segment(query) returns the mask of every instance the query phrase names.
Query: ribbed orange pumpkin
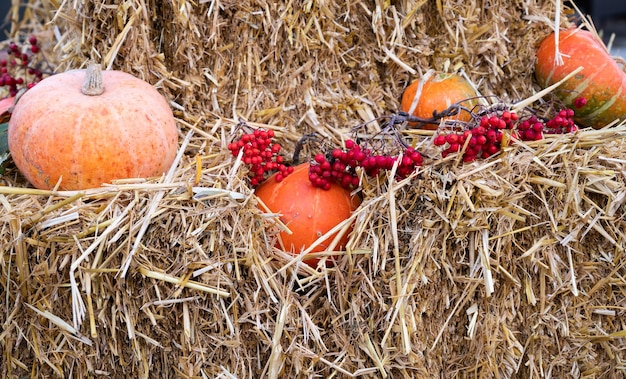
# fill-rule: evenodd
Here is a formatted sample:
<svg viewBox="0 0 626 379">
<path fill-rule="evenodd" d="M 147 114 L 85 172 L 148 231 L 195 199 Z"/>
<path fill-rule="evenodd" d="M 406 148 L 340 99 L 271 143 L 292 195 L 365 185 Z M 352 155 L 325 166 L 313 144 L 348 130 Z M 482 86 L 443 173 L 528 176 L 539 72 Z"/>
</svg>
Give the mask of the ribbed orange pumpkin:
<svg viewBox="0 0 626 379">
<path fill-rule="evenodd" d="M 595 35 L 588 31 L 580 29 L 559 30 L 559 50 L 562 55 L 563 65 L 557 65 L 555 61 L 555 36 L 552 32 L 540 44 L 536 54 L 535 76 L 538 84 L 544 88 L 554 84 L 579 67 L 584 67 L 581 71 L 565 82 L 552 92 L 567 106 L 573 109 L 575 98 L 585 97 L 588 103 L 580 109 L 575 109 L 576 113 L 575 121 L 582 126 L 590 126 L 596 128 L 603 127 L 617 119 L 624 119 L 626 115 L 626 74 L 609 54 L 602 43 Z"/>
<path fill-rule="evenodd" d="M 280 219 L 293 233 L 281 232 L 277 246 L 282 246 L 293 255 L 297 255 L 309 247 L 321 236 L 348 218 L 361 202 L 359 196 L 351 196 L 350 191 L 336 184 L 332 184 L 330 191 L 314 187 L 309 180 L 309 164 L 301 164 L 295 168 L 293 172 L 280 182 L 276 182 L 275 176 L 271 176 L 261 185 L 256 190 L 256 194 L 272 212 L 281 214 Z M 325 251 L 336 235 L 336 233 L 316 246 L 311 252 L 318 252 Z M 335 249 L 340 250 L 346 245 L 349 237 L 347 232 L 340 240 Z M 312 258 L 303 261 L 312 267 L 317 267 L 320 259 Z"/>
<path fill-rule="evenodd" d="M 455 74 L 446 74 L 440 73 L 432 75 L 425 75 L 424 77 L 414 81 L 404 90 L 401 102 L 401 110 L 423 119 L 427 119 L 433 117 L 433 111 L 441 112 L 455 103 L 462 101 L 461 105 L 471 110 L 477 103 L 475 90 L 467 80 L 460 76 Z M 469 112 L 462 110 L 456 115 L 445 119 L 468 121 L 471 116 Z M 438 128 L 438 124 L 431 124 L 409 123 L 409 125 L 420 128 L 434 130 Z M 471 100 L 463 101 L 467 99 Z"/>
<path fill-rule="evenodd" d="M 171 109 L 162 95 L 150 84 L 127 73 L 116 71 L 101 71 L 99 65 L 92 65 L 86 70 L 73 70 L 47 77 L 27 92 L 17 101 L 9 122 L 8 139 L 11 156 L 17 167 L 27 180 L 37 188 L 50 189 L 61 179 L 60 189 L 77 190 L 97 187 L 117 179 L 158 176 L 167 171 L 175 158 L 178 145 L 178 132 Z"/>
</svg>

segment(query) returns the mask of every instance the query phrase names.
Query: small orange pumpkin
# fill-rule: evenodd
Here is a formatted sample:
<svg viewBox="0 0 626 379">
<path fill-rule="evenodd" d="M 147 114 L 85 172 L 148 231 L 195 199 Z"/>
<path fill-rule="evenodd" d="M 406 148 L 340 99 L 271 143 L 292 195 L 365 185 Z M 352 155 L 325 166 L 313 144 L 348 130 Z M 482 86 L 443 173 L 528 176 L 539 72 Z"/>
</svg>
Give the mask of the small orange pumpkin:
<svg viewBox="0 0 626 379">
<path fill-rule="evenodd" d="M 162 95 L 150 84 L 127 73 L 116 71 L 101 71 L 99 65 L 91 65 L 85 70 L 73 70 L 47 77 L 25 93 L 18 101 L 13 110 L 9 121 L 8 140 L 11 156 L 17 167 L 27 180 L 37 188 L 52 189 L 61 178 L 60 189 L 75 190 L 97 187 L 117 179 L 158 176 L 167 171 L 173 162 L 178 146 L 178 131 L 171 109 Z"/>
<path fill-rule="evenodd" d="M 576 110 L 575 120 L 579 125 L 600 128 L 618 119 L 624 119 L 626 115 L 626 74 L 613 58 L 609 54 L 601 41 L 592 32 L 575 28 L 559 31 L 559 50 L 562 56 L 563 65 L 557 65 L 555 58 L 555 36 L 553 32 L 540 43 L 536 55 L 535 76 L 540 87 L 545 88 L 559 81 L 579 67 L 584 67 L 581 71 L 565 82 L 553 92 L 567 107 L 574 108 L 576 98 L 584 97 L 587 101 L 586 105 Z"/>
<path fill-rule="evenodd" d="M 297 165 L 292 173 L 279 182 L 275 181 L 275 176 L 271 176 L 255 190 L 256 196 L 261 199 L 271 212 L 280 214 L 280 220 L 290 229 L 292 235 L 285 231 L 279 234 L 278 247 L 282 246 L 287 251 L 296 256 L 313 244 L 316 240 L 343 221 L 350 217 L 351 213 L 357 208 L 361 201 L 358 196 L 352 196 L 350 191 L 334 183 L 329 190 L 314 187 L 309 180 L 309 163 Z M 325 251 L 336 236 L 336 233 L 315 247 L 311 252 L 318 252 Z M 337 251 L 343 249 L 348 241 L 349 233 L 345 233 L 340 239 L 336 247 Z M 320 258 L 311 258 L 303 262 L 314 268 L 319 264 Z"/>
<path fill-rule="evenodd" d="M 476 105 L 476 92 L 469 82 L 461 76 L 454 74 L 432 74 L 428 73 L 421 78 L 412 82 L 403 93 L 401 101 L 401 110 L 423 119 L 427 119 L 433 117 L 433 112 L 441 112 L 449 107 L 453 104 L 458 102 L 466 108 L 471 109 Z M 468 121 L 472 115 L 467 110 L 462 110 L 456 115 L 444 118 L 450 120 Z M 408 123 L 412 126 L 425 129 L 434 130 L 438 129 L 438 124 L 416 123 Z"/>
</svg>

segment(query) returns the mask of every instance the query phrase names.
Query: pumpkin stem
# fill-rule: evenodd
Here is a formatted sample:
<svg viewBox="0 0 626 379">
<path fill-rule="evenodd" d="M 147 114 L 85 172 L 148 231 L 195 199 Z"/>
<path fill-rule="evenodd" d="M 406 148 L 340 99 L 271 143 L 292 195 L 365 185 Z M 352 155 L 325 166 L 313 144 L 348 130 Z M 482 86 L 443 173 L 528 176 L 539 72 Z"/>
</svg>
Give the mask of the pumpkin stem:
<svg viewBox="0 0 626 379">
<path fill-rule="evenodd" d="M 87 67 L 86 72 L 86 76 L 82 86 L 81 91 L 84 95 L 93 96 L 101 95 L 104 91 L 102 76 L 102 72 L 100 64 L 94 63 L 90 63 Z"/>
</svg>

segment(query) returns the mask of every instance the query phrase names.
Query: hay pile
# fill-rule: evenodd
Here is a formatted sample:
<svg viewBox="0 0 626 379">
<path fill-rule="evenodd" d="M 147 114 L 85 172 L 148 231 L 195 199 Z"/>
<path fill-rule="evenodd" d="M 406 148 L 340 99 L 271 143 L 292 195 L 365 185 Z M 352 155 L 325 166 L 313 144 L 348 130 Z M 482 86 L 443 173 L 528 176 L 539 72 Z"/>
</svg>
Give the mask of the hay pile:
<svg viewBox="0 0 626 379">
<path fill-rule="evenodd" d="M 406 132 L 431 159 L 416 174 L 400 182 L 382 177 L 363 184 L 364 202 L 353 215 L 354 227 L 349 246 L 336 267 L 314 272 L 280 254 L 273 246 L 278 228 L 273 219 L 259 211 L 245 172 L 224 149 L 239 120 L 274 129 L 287 151 L 302 134 L 314 131 L 335 140 L 342 139 L 353 125 L 396 110 L 402 89 L 415 75 L 428 69 L 461 70 L 485 93 L 516 100 L 532 95 L 533 47 L 549 30 L 557 5 L 551 2 L 517 1 L 272 2 L 127 0 L 116 6 L 100 1 L 67 0 L 55 2 L 33 1 L 24 21 L 13 32 L 35 29 L 52 38 L 48 41 L 58 71 L 81 66 L 89 58 L 100 59 L 106 67 L 125 70 L 154 83 L 171 102 L 179 119 L 181 148 L 173 169 L 160 179 L 125 181 L 80 193 L 31 190 L 11 164 L 0 182 L 0 258 L 2 377 L 172 377 L 189 378 L 370 377 L 374 378 L 499 377 L 614 377 L 623 373 L 625 288 L 623 259 L 626 200 L 626 162 L 622 157 L 626 126 L 561 136 L 507 148 L 501 156 L 463 166 L 453 158 L 438 160 L 428 136 Z"/>
</svg>

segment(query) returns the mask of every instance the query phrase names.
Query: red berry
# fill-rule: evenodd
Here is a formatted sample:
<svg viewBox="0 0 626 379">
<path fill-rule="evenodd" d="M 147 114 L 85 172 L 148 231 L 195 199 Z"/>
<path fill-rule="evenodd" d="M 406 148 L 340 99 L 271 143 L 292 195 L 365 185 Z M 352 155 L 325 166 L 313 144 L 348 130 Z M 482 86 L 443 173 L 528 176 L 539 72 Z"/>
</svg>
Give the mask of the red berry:
<svg viewBox="0 0 626 379">
<path fill-rule="evenodd" d="M 463 157 L 463 162 L 467 162 L 465 163 L 471 162 L 476 160 L 476 155 L 470 154 L 464 154 Z"/>
<path fill-rule="evenodd" d="M 352 176 L 351 180 L 352 180 L 351 186 L 352 185 L 354 187 L 358 187 L 359 185 L 359 178 L 356 176 Z"/>
<path fill-rule="evenodd" d="M 475 135 L 481 135 L 485 134 L 486 130 L 484 127 L 480 126 L 473 129 L 472 130 L 472 134 Z"/>
<path fill-rule="evenodd" d="M 583 107 L 587 104 L 587 99 L 583 97 L 579 97 L 574 100 L 574 106 L 579 109 Z"/>
<path fill-rule="evenodd" d="M 446 142 L 446 136 L 442 135 L 438 135 L 434 138 L 433 142 L 435 146 L 441 146 L 445 144 Z"/>
<path fill-rule="evenodd" d="M 496 154 L 499 150 L 498 146 L 497 146 L 493 144 L 489 144 L 491 145 L 487 145 L 485 151 L 491 155 Z"/>
<path fill-rule="evenodd" d="M 454 144 L 459 142 L 459 137 L 457 134 L 453 133 L 446 135 L 446 142 L 448 142 L 450 144 Z"/>
<path fill-rule="evenodd" d="M 451 143 L 448 149 L 450 152 L 455 152 L 459 151 L 461 146 L 460 145 L 459 143 L 453 143 L 452 145 Z"/>
</svg>

